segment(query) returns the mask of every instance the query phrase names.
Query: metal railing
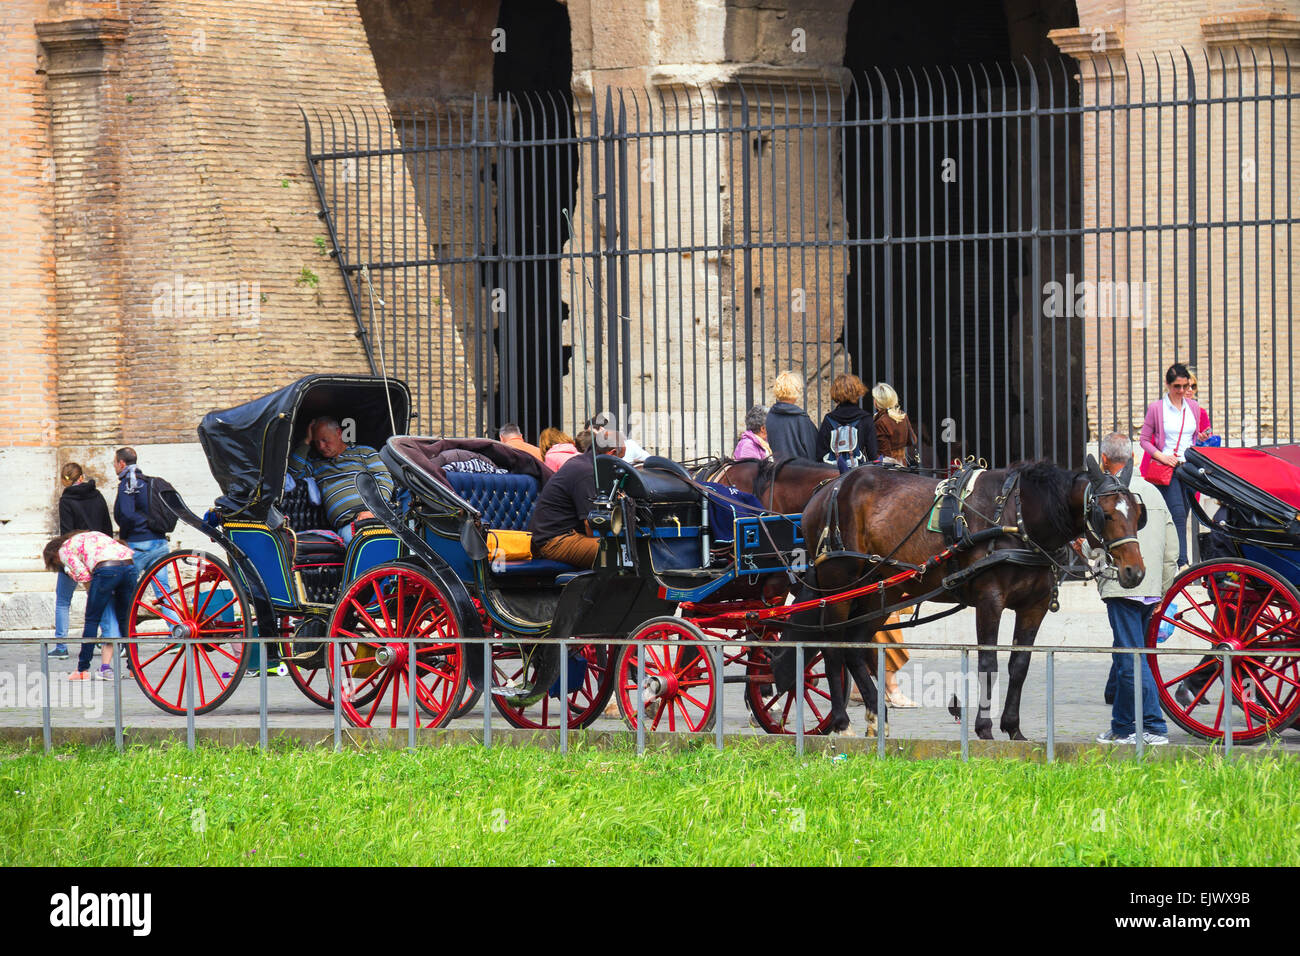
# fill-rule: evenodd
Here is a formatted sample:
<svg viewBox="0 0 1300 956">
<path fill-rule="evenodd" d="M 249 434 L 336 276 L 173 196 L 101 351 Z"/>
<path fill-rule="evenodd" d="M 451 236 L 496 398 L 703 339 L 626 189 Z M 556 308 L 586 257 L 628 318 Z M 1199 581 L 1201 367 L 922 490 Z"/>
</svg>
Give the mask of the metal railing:
<svg viewBox="0 0 1300 956">
<path fill-rule="evenodd" d="M 1027 457 L 1080 465 L 1085 443 L 1111 430 L 1135 431 L 1174 360 L 1194 367 L 1216 432 L 1238 444 L 1296 441 L 1294 288 L 1300 283 L 1295 176 L 1300 100 L 1288 52 L 1216 52 L 1015 64 L 867 73 L 842 86 L 733 82 L 712 87 L 602 91 L 589 101 L 565 93 L 497 97 L 413 114 L 350 106 L 304 114 L 309 166 L 371 364 L 410 381 L 425 434 L 492 435 L 503 421 L 518 421 L 531 439 L 546 425 L 575 430 L 596 412 L 613 411 L 645 446 L 681 460 L 731 451 L 749 406 L 766 401 L 775 374 L 794 368 L 807 382 L 805 406 L 815 419 L 828 409 L 829 379 L 843 370 L 894 384 L 931 454 L 942 460 L 973 452 L 997 467 Z"/>
<path fill-rule="evenodd" d="M 795 732 L 791 734 L 794 752 L 801 756 L 805 749 L 805 660 L 808 649 L 822 650 L 826 643 L 707 639 L 690 643 L 703 648 L 710 657 L 714 675 L 717 712 L 714 731 L 715 747 L 722 751 L 725 741 L 724 659 L 726 649 L 783 647 L 795 650 Z M 1184 648 L 1128 648 L 1073 646 L 996 648 L 1003 653 L 1046 654 L 1046 761 L 1056 760 L 1055 691 L 1055 659 L 1058 654 L 1151 655 L 1197 656 L 1201 650 Z M 896 643 L 887 647 L 915 651 L 957 651 L 961 659 L 960 752 L 962 761 L 970 760 L 970 653 L 991 650 L 975 643 Z M 169 642 L 186 648 L 186 741 L 188 749 L 196 748 L 196 728 L 194 676 L 197 666 L 196 645 L 207 643 L 198 637 Z M 460 640 L 463 645 L 484 645 L 482 745 L 491 748 L 493 730 L 491 689 L 494 685 L 491 646 L 503 642 L 490 638 Z M 43 747 L 47 754 L 53 750 L 48 647 L 55 639 L 11 639 L 10 643 L 41 645 Z M 265 646 L 282 642 L 269 638 L 252 638 L 247 642 L 258 645 L 263 665 L 259 669 L 259 747 L 269 747 L 268 690 Z M 122 709 L 121 642 L 113 649 L 114 741 L 119 752 L 125 747 Z M 569 752 L 568 666 L 560 666 L 558 679 L 562 716 L 557 729 L 560 752 Z M 332 677 L 333 744 L 336 751 L 342 749 L 343 723 L 340 688 L 342 667 L 334 667 Z M 1134 667 L 1135 757 L 1144 754 L 1143 683 Z M 636 753 L 646 750 L 646 713 L 642 677 L 636 686 Z M 1227 757 L 1234 751 L 1233 705 L 1225 699 L 1222 706 L 1225 721 L 1222 748 Z M 409 751 L 417 748 L 416 695 L 408 692 L 406 713 Z M 636 674 L 645 675 L 644 647 L 657 642 L 615 639 L 600 641 L 611 647 L 633 645 L 637 647 Z M 1260 656 L 1261 650 L 1215 650 L 1211 655 L 1220 659 L 1226 673 L 1234 673 L 1232 658 Z M 885 674 L 886 644 L 847 643 L 835 646 L 876 651 L 876 675 Z M 416 687 L 416 640 L 385 643 L 407 643 L 408 687 Z M 887 724 L 877 719 L 876 755 L 886 756 Z M 886 713 L 885 681 L 876 678 L 876 714 Z M 1268 649 L 1269 657 L 1300 658 L 1300 649 Z M 579 648 L 590 641 L 571 639 L 555 642 L 567 656 L 566 648 Z M 336 645 L 351 641 L 346 638 L 312 637 L 312 643 Z"/>
</svg>

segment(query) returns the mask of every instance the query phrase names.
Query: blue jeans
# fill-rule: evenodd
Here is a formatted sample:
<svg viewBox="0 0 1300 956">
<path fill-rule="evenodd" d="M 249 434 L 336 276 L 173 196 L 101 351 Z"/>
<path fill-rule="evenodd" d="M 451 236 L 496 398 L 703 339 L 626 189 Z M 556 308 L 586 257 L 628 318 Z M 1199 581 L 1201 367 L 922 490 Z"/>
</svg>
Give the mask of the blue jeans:
<svg viewBox="0 0 1300 956">
<path fill-rule="evenodd" d="M 60 645 L 66 641 L 68 635 L 71 601 L 77 584 L 66 572 L 59 571 L 56 582 L 55 636 Z M 100 621 L 100 637 L 106 641 L 116 640 L 120 637 L 116 616 L 110 609 L 106 609 Z"/>
<path fill-rule="evenodd" d="M 1133 681 L 1135 660 L 1140 660 L 1142 677 L 1143 715 L 1144 731 L 1163 734 L 1168 730 L 1160 705 L 1155 681 L 1145 658 L 1129 654 L 1113 655 L 1113 669 L 1115 680 L 1111 730 L 1117 736 L 1128 736 L 1136 731 Z M 1145 632 L 1155 606 L 1126 598 L 1109 598 L 1104 600 L 1113 634 L 1113 647 L 1145 648 Z"/>
<path fill-rule="evenodd" d="M 134 552 L 133 559 L 135 574 L 137 580 L 142 576 L 146 568 L 156 560 L 166 555 L 169 550 L 169 544 L 165 538 L 157 539 L 140 539 L 127 542 Z M 164 587 L 170 588 L 168 577 L 165 572 L 158 576 Z M 157 596 L 161 598 L 163 593 L 155 580 L 154 587 Z"/>
<path fill-rule="evenodd" d="M 117 616 L 120 635 L 127 632 L 137 576 L 132 565 L 99 566 L 93 572 L 87 601 L 86 618 L 78 664 L 78 671 L 88 670 L 93 652 L 98 620 L 109 610 Z"/>
<path fill-rule="evenodd" d="M 1178 565 L 1182 566 L 1188 563 L 1186 526 L 1187 528 L 1188 502 L 1187 492 L 1179 479 L 1175 474 L 1168 486 L 1157 486 L 1168 507 L 1176 530 L 1179 550 Z"/>
</svg>

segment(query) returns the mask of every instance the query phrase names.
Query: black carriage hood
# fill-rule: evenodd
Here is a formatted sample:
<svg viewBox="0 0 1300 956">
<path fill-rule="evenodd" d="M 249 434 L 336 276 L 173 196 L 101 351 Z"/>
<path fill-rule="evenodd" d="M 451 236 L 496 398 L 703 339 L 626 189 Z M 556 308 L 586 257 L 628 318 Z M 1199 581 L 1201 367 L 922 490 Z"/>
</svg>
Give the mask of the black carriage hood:
<svg viewBox="0 0 1300 956">
<path fill-rule="evenodd" d="M 275 392 L 234 408 L 207 413 L 198 427 L 198 436 L 214 477 L 223 493 L 214 504 L 227 514 L 255 520 L 264 520 L 282 495 L 288 459 L 293 447 L 303 440 L 308 422 L 323 414 L 355 422 L 355 443 L 380 449 L 391 435 L 406 433 L 410 416 L 410 393 L 404 381 L 368 376 L 319 374 L 307 376 Z"/>
</svg>

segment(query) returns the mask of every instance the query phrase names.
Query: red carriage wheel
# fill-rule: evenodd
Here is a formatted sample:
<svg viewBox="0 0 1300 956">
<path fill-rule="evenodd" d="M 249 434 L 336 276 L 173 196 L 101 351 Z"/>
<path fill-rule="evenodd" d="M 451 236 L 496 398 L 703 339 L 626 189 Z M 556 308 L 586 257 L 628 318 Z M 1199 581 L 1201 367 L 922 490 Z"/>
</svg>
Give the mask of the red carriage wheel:
<svg viewBox="0 0 1300 956">
<path fill-rule="evenodd" d="M 163 711 L 184 716 L 189 663 L 185 638 L 198 638 L 201 642 L 194 645 L 194 702 L 196 715 L 210 712 L 231 696 L 240 682 L 253 647 L 248 641 L 253 627 L 248 598 L 231 569 L 215 557 L 200 551 L 174 551 L 152 563 L 140 577 L 133 598 L 124 653 L 145 696 Z"/>
<path fill-rule="evenodd" d="M 309 700 L 326 709 L 333 710 L 333 689 L 327 664 L 328 644 L 312 638 L 323 638 L 327 632 L 327 621 L 320 618 L 307 618 L 299 623 L 293 634 L 293 643 L 281 644 L 281 658 L 293 682 Z M 378 689 L 373 688 L 369 692 L 359 695 L 353 703 L 359 707 L 369 703 Z M 350 652 L 355 654 L 355 644 Z"/>
<path fill-rule="evenodd" d="M 345 589 L 330 619 L 329 633 L 345 640 L 326 651 L 331 688 L 336 660 L 340 671 L 341 709 L 352 725 L 368 727 L 377 724 L 397 727 L 405 725 L 411 691 L 409 676 L 410 641 L 414 641 L 416 726 L 440 727 L 451 721 L 462 699 L 467 679 L 465 647 L 458 641 L 461 632 L 452 601 L 433 578 L 416 566 L 391 563 L 372 568 Z"/>
<path fill-rule="evenodd" d="M 783 692 L 777 689 L 773 672 L 772 649 L 751 646 L 746 668 L 746 700 L 755 722 L 769 734 L 795 734 L 798 716 L 796 687 Z M 803 692 L 803 730 L 807 735 L 824 734 L 829 730 L 831 720 L 830 707 L 831 701 L 823 656 L 820 650 L 805 658 Z M 791 647 L 783 650 L 793 657 L 795 651 Z"/>
<path fill-rule="evenodd" d="M 619 710 L 629 727 L 636 729 L 636 689 L 639 682 L 644 687 L 647 728 L 653 730 L 703 732 L 712 728 L 716 717 L 714 660 L 710 649 L 696 643 L 705 640 L 703 632 L 689 621 L 670 617 L 656 617 L 641 625 L 628 637 L 642 643 L 620 646 L 615 669 L 615 692 Z M 638 681 L 637 660 L 638 647 L 643 651 L 645 673 L 643 681 Z"/>
<path fill-rule="evenodd" d="M 1156 648 L 1160 624 L 1169 622 L 1175 630 L 1165 647 L 1187 647 L 1188 655 L 1148 655 L 1163 709 L 1183 730 L 1208 740 L 1222 740 L 1227 724 L 1226 706 L 1237 707 L 1232 716 L 1234 743 L 1252 743 L 1287 729 L 1300 712 L 1300 658 L 1279 656 L 1276 651 L 1300 649 L 1300 595 L 1294 586 L 1263 565 L 1240 559 L 1206 562 L 1185 570 L 1176 578 L 1153 613 L 1147 634 L 1147 648 Z M 1231 689 L 1225 703 L 1223 658 L 1212 654 L 1226 650 L 1251 651 L 1250 655 L 1233 658 L 1228 683 Z"/>
<path fill-rule="evenodd" d="M 611 666 L 611 647 L 599 644 L 582 645 L 578 653 L 582 660 L 583 677 L 575 685 L 570 685 L 568 699 L 569 729 L 580 729 L 588 726 L 601 716 L 613 690 L 614 672 Z M 497 711 L 514 727 L 529 729 L 558 729 L 558 700 L 548 694 L 529 707 L 512 707 L 503 696 L 493 694 L 492 699 Z M 493 686 L 531 684 L 536 669 L 530 662 L 526 669 L 519 644 L 493 645 Z"/>
</svg>

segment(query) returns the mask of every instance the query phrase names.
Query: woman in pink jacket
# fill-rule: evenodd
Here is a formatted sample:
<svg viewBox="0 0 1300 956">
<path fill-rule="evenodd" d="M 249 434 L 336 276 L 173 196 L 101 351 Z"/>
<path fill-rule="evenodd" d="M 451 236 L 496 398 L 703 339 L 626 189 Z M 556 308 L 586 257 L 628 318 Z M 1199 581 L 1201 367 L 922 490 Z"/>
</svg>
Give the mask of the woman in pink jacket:
<svg viewBox="0 0 1300 956">
<path fill-rule="evenodd" d="M 1166 396 L 1148 406 L 1141 432 L 1140 443 L 1145 453 L 1141 468 L 1142 476 L 1157 486 L 1169 509 L 1177 531 L 1179 549 L 1178 566 L 1188 564 L 1186 535 L 1187 503 L 1186 493 L 1176 473 L 1166 483 L 1162 483 L 1155 467 L 1156 463 L 1174 468 L 1183 461 L 1187 449 L 1199 438 L 1203 439 L 1209 435 L 1208 425 L 1201 430 L 1201 408 L 1189 395 L 1190 373 L 1183 363 L 1173 363 L 1165 374 Z"/>
<path fill-rule="evenodd" d="M 544 464 L 554 472 L 558 472 L 561 466 L 571 458 L 579 454 L 573 438 L 557 428 L 549 427 L 542 431 L 539 437 L 539 447 L 543 455 Z"/>
<path fill-rule="evenodd" d="M 761 460 L 771 456 L 771 449 L 766 440 L 767 436 L 766 422 L 768 411 L 766 407 L 759 405 L 750 409 L 746 417 L 746 430 L 741 436 L 732 454 L 733 460 L 757 459 Z"/>
</svg>

